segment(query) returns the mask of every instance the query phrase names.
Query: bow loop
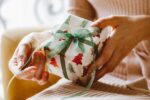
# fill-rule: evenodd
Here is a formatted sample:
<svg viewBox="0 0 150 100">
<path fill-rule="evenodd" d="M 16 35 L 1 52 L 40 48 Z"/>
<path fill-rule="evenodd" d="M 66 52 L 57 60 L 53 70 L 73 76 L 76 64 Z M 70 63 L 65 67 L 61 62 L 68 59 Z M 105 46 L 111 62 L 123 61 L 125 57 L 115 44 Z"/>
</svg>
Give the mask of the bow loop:
<svg viewBox="0 0 150 100">
<path fill-rule="evenodd" d="M 73 33 L 74 37 L 79 38 L 83 38 L 81 39 L 89 37 L 93 34 L 87 29 L 77 29 L 73 31 Z"/>
<path fill-rule="evenodd" d="M 84 44 L 94 47 L 95 47 L 96 44 L 93 41 L 92 36 L 95 32 L 97 35 L 100 31 L 99 28 L 91 28 L 87 29 L 81 28 L 80 29 L 76 29 L 72 31 L 74 32 L 71 32 L 59 30 L 54 34 L 54 39 L 63 40 L 60 44 L 55 46 L 51 51 L 49 54 L 49 58 L 51 58 L 58 54 L 62 51 L 63 51 L 65 50 L 63 49 L 68 50 L 64 48 L 68 48 L 72 41 L 73 41 L 73 42 L 75 46 L 74 46 L 77 52 L 78 51 L 79 53 L 79 48 L 84 54 L 85 50 Z M 91 40 L 91 41 L 86 39 L 86 38 L 90 38 Z"/>
</svg>

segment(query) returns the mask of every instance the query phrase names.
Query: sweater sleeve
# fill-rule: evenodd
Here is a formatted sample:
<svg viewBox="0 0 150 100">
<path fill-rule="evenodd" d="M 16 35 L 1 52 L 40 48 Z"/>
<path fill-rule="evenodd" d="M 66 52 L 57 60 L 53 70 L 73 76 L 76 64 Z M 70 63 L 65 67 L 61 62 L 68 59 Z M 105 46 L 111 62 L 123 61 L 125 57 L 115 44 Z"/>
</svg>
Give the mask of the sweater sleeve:
<svg viewBox="0 0 150 100">
<path fill-rule="evenodd" d="M 95 11 L 91 4 L 86 0 L 68 0 L 69 2 L 68 6 L 69 6 L 67 11 L 72 14 L 82 17 L 89 20 L 93 20 L 95 17 Z"/>
</svg>

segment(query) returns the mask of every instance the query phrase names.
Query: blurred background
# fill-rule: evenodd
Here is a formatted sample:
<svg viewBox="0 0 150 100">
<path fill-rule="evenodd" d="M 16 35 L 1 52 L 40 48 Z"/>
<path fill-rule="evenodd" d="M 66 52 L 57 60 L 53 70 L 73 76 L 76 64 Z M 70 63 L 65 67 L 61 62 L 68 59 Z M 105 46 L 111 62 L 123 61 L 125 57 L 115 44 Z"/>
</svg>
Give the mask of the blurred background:
<svg viewBox="0 0 150 100">
<path fill-rule="evenodd" d="M 31 27 L 43 24 L 44 25 L 50 25 L 59 23 L 59 20 L 63 19 L 63 17 L 65 14 L 65 12 L 64 12 L 66 8 L 65 8 L 67 4 L 66 4 L 65 0 L 0 0 L 0 29 L 2 30 L 6 28 L 23 27 Z"/>
<path fill-rule="evenodd" d="M 59 23 L 66 16 L 66 12 L 65 12 L 67 5 L 66 7 L 67 3 L 66 0 L 0 0 L 0 35 L 6 30 L 8 29 L 15 28 L 29 27 L 42 26 L 50 26 L 50 27 L 55 25 Z M 2 78 L 1 72 L 0 73 L 0 100 L 2 100 L 3 95 L 2 86 L 2 82 L 1 78 Z M 1 69 L 0 70 L 1 71 Z"/>
</svg>

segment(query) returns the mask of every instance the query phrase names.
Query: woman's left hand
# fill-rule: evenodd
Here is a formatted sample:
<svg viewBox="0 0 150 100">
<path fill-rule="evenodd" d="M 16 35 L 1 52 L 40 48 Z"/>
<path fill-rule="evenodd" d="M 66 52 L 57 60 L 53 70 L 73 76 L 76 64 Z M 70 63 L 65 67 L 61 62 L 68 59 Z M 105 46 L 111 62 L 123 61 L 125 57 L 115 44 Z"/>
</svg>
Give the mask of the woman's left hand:
<svg viewBox="0 0 150 100">
<path fill-rule="evenodd" d="M 128 54 L 140 41 L 145 40 L 149 38 L 150 40 L 150 16 L 142 15 L 138 15 L 140 16 L 114 16 L 101 19 L 99 19 L 92 24 L 92 26 L 96 26 L 102 28 L 106 28 L 104 27 L 110 26 L 113 28 L 112 33 L 111 33 L 109 38 L 106 41 L 101 53 L 100 57 L 97 58 L 96 63 L 96 67 L 100 68 L 98 69 L 96 75 L 96 81 L 107 73 L 112 72 L 115 67 L 123 60 L 123 58 L 127 56 Z M 91 64 L 88 68 L 87 74 L 89 74 L 92 72 L 94 65 L 95 64 Z"/>
</svg>

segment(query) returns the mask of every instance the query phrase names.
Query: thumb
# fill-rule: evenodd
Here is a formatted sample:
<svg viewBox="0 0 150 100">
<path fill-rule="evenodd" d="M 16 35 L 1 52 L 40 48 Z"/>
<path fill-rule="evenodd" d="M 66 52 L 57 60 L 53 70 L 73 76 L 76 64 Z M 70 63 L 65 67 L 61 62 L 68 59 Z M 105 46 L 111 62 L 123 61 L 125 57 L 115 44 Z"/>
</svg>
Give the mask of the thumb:
<svg viewBox="0 0 150 100">
<path fill-rule="evenodd" d="M 27 44 L 23 44 L 19 45 L 15 51 L 15 52 L 9 62 L 9 68 L 14 75 L 18 75 L 16 74 L 20 73 L 21 69 L 20 71 L 21 68 L 26 62 L 32 51 L 31 48 L 31 46 Z"/>
<path fill-rule="evenodd" d="M 35 76 L 37 79 L 41 79 L 42 77 L 42 75 L 45 69 L 46 58 L 44 54 L 40 51 L 38 51 L 34 53 L 33 58 L 33 65 L 37 67 L 38 70 L 37 71 L 35 75 Z"/>
<path fill-rule="evenodd" d="M 15 76 L 20 79 L 29 80 L 33 79 L 37 70 L 38 69 L 34 66 L 31 66 L 27 68 L 22 71 Z"/>
<path fill-rule="evenodd" d="M 120 17 L 118 16 L 110 16 L 112 17 L 101 18 L 92 23 L 91 26 L 96 26 L 102 28 L 106 28 L 104 27 L 110 26 L 114 28 L 116 28 L 119 24 Z"/>
<path fill-rule="evenodd" d="M 20 46 L 19 47 L 17 55 L 17 64 L 19 65 L 16 65 L 20 68 L 18 69 L 22 69 L 23 65 L 24 65 L 31 54 L 32 52 L 32 46 L 31 48 L 30 44 L 23 44 Z"/>
</svg>

